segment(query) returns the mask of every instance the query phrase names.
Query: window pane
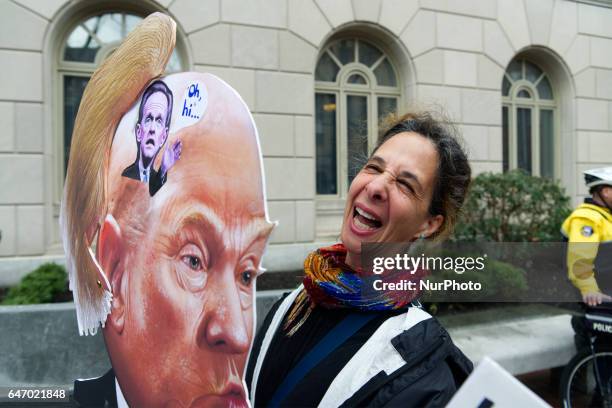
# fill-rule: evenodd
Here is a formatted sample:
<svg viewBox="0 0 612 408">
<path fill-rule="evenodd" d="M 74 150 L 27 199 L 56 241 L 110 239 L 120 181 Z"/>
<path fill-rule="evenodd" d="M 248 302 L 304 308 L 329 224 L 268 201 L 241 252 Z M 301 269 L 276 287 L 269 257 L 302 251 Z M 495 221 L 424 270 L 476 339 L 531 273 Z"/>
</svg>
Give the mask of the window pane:
<svg viewBox="0 0 612 408">
<path fill-rule="evenodd" d="M 316 176 L 317 194 L 337 194 L 337 174 L 336 151 L 336 97 L 332 94 L 325 94 L 317 93 L 315 110 L 316 118 Z"/>
<path fill-rule="evenodd" d="M 525 170 L 530 173 L 532 172 L 532 144 L 531 109 L 525 108 L 517 108 L 517 144 L 516 148 L 517 154 L 517 167 Z"/>
<path fill-rule="evenodd" d="M 542 74 L 542 71 L 535 65 L 529 62 L 525 62 L 526 78 L 529 81 L 535 83 Z"/>
<path fill-rule="evenodd" d="M 69 61 L 89 62 L 93 62 L 100 46 L 87 32 L 82 26 L 78 26 L 69 36 L 67 40 L 64 52 L 64 60 Z"/>
<path fill-rule="evenodd" d="M 92 31 L 103 44 L 107 44 L 120 41 L 123 37 L 122 32 L 123 28 L 122 15 L 117 13 L 113 14 L 105 14 L 100 17 L 97 24 Z"/>
<path fill-rule="evenodd" d="M 502 94 L 503 96 L 507 96 L 509 95 L 509 91 L 511 87 L 511 83 L 507 78 L 504 74 L 504 76 L 502 84 Z"/>
<path fill-rule="evenodd" d="M 336 42 L 330 47 L 330 51 L 336 56 L 343 65 L 350 63 L 355 61 L 355 41 L 351 39 L 341 40 Z"/>
<path fill-rule="evenodd" d="M 523 89 L 518 92 L 517 96 L 521 98 L 526 98 L 530 99 L 531 97 L 530 93 L 527 91 Z"/>
<path fill-rule="evenodd" d="M 522 65 L 520 61 L 515 60 L 510 63 L 510 64 L 507 70 L 507 72 L 511 79 L 514 81 L 518 80 L 522 78 Z"/>
<path fill-rule="evenodd" d="M 547 78 L 545 76 L 540 82 L 537 87 L 540 99 L 545 99 L 552 100 L 553 98 L 553 92 L 549 82 Z"/>
<path fill-rule="evenodd" d="M 347 95 L 347 119 L 348 153 L 348 183 L 350 184 L 355 176 L 367 159 L 367 137 L 368 133 L 367 112 L 367 97 L 363 96 Z"/>
<path fill-rule="evenodd" d="M 76 116 L 82 95 L 89 79 L 88 77 L 64 76 L 64 89 L 64 175 L 67 167 L 72 134 Z"/>
<path fill-rule="evenodd" d="M 378 97 L 378 122 L 380 123 L 390 114 L 395 114 L 397 111 L 397 99 L 388 97 Z"/>
<path fill-rule="evenodd" d="M 64 52 L 64 60 L 69 61 L 90 62 L 94 62 L 97 52 L 101 46 L 109 44 L 118 43 L 142 20 L 142 17 L 120 13 L 108 13 L 89 18 L 88 20 L 75 28 L 68 38 Z"/>
<path fill-rule="evenodd" d="M 174 72 L 178 72 L 181 71 L 181 66 L 180 59 L 176 50 L 177 49 L 175 49 L 172 54 L 168 63 L 166 67 L 166 72 L 170 73 Z"/>
<path fill-rule="evenodd" d="M 378 66 L 374 71 L 378 84 L 378 85 L 389 86 L 396 86 L 397 82 L 396 81 L 395 74 L 392 67 L 387 58 L 385 58 Z"/>
<path fill-rule="evenodd" d="M 503 171 L 505 172 L 509 170 L 509 124 L 508 111 L 508 107 L 504 106 L 502 108 L 502 137 Z"/>
<path fill-rule="evenodd" d="M 86 42 L 89 38 L 89 35 L 85 29 L 80 25 L 71 32 L 67 40 L 67 46 L 73 48 L 80 48 L 84 46 Z"/>
<path fill-rule="evenodd" d="M 320 81 L 335 82 L 338 71 L 339 73 L 339 68 L 330 56 L 326 53 L 324 53 L 318 62 L 315 74 L 315 80 Z"/>
<path fill-rule="evenodd" d="M 540 175 L 544 177 L 554 178 L 554 153 L 555 149 L 554 144 L 554 135 L 553 114 L 553 110 L 540 110 Z"/>
<path fill-rule="evenodd" d="M 353 84 L 361 84 L 365 85 L 368 83 L 367 82 L 363 76 L 359 74 L 353 74 L 348 78 L 347 82 Z"/>
<path fill-rule="evenodd" d="M 125 15 L 125 19 L 126 19 L 125 23 L 126 25 L 125 30 L 126 28 L 126 34 L 132 31 L 136 26 L 142 19 L 143 18 L 139 16 L 129 15 Z"/>
<path fill-rule="evenodd" d="M 378 49 L 367 43 L 363 42 L 359 42 L 359 48 L 358 46 L 359 54 L 359 62 L 369 67 L 375 63 L 382 55 L 382 54 Z"/>
<path fill-rule="evenodd" d="M 101 17 L 102 16 L 96 16 L 88 19 L 84 24 L 85 27 L 90 31 L 95 31 L 95 27 L 99 25 L 99 21 Z"/>
</svg>

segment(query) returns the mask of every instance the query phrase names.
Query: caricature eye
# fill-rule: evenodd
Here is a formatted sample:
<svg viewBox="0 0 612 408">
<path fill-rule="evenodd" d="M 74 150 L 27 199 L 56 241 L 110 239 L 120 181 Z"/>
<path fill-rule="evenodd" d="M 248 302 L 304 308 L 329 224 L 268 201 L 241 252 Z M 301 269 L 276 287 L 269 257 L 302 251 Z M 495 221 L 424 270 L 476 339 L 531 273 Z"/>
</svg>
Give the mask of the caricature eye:
<svg viewBox="0 0 612 408">
<path fill-rule="evenodd" d="M 242 272 L 240 276 L 241 283 L 246 286 L 250 286 L 252 282 L 256 272 L 249 270 Z"/>
<path fill-rule="evenodd" d="M 183 264 L 184 264 L 192 270 L 195 271 L 200 271 L 204 269 L 206 262 L 206 256 L 204 252 L 196 245 L 192 243 L 188 243 L 181 249 L 179 253 L 179 257 Z"/>
<path fill-rule="evenodd" d="M 193 270 L 197 271 L 202 269 L 202 263 L 201 259 L 194 255 L 186 255 L 182 257 L 182 261 Z"/>
<path fill-rule="evenodd" d="M 179 252 L 177 259 L 180 265 L 177 269 L 178 278 L 184 288 L 193 291 L 200 291 L 206 286 L 207 277 L 208 259 L 205 252 L 200 249 L 200 247 L 192 243 L 185 244 Z"/>
</svg>

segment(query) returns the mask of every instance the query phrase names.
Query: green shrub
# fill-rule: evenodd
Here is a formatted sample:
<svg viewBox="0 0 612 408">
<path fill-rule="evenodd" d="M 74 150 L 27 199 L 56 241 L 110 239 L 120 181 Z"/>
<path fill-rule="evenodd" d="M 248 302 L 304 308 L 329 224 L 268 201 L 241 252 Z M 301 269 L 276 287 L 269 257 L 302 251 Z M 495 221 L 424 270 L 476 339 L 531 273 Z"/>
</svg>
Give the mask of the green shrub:
<svg viewBox="0 0 612 408">
<path fill-rule="evenodd" d="M 512 242 L 552 242 L 561 240 L 560 229 L 563 220 L 570 214 L 569 199 L 557 182 L 546 178 L 534 177 L 521 170 L 514 170 L 504 173 L 482 173 L 474 179 L 459 221 L 452 239 L 456 241 L 472 242 L 479 241 Z"/>
<path fill-rule="evenodd" d="M 64 267 L 53 263 L 45 263 L 24 277 L 18 285 L 10 288 L 5 299 L 1 304 L 8 305 L 47 303 L 53 302 L 59 296 L 67 291 L 67 275 Z"/>
</svg>

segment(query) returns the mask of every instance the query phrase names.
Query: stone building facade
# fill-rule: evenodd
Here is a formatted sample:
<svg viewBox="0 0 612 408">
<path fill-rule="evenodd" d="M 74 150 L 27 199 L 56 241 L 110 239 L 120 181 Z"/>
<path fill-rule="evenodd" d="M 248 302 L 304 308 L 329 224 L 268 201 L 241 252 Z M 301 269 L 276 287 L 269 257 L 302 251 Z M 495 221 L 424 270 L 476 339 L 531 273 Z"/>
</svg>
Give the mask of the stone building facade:
<svg viewBox="0 0 612 408">
<path fill-rule="evenodd" d="M 155 10 L 170 14 L 178 24 L 177 50 L 169 70 L 192 70 L 214 73 L 237 88 L 252 111 L 261 134 L 270 216 L 278 222 L 265 263 L 270 270 L 298 269 L 304 253 L 317 244 L 337 238 L 343 202 L 355 162 L 353 154 L 366 151 L 376 137 L 378 119 L 391 110 L 403 111 L 414 105 L 442 105 L 462 131 L 475 172 L 523 167 L 535 174 L 558 179 L 577 203 L 585 193 L 580 171 L 612 163 L 612 5 L 611 1 L 533 0 L 157 0 L 0 0 L 0 147 L 0 284 L 11 281 L 35 264 L 49 258 L 61 258 L 58 217 L 70 129 L 82 87 L 97 64 L 139 19 Z"/>
</svg>

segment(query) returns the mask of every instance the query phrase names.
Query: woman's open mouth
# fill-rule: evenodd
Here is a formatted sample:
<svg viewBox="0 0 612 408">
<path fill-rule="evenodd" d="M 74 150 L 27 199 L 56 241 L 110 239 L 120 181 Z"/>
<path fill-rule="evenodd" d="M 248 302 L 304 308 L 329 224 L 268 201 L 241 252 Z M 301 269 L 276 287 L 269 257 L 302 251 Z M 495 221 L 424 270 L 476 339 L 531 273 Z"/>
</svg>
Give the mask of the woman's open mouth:
<svg viewBox="0 0 612 408">
<path fill-rule="evenodd" d="M 353 212 L 351 225 L 351 229 L 356 233 L 360 235 L 369 234 L 376 231 L 381 228 L 383 224 L 377 216 L 371 212 L 368 211 L 361 206 L 355 205 L 353 208 Z"/>
</svg>

